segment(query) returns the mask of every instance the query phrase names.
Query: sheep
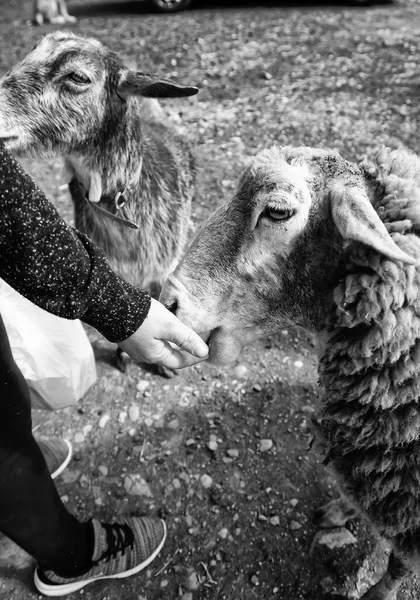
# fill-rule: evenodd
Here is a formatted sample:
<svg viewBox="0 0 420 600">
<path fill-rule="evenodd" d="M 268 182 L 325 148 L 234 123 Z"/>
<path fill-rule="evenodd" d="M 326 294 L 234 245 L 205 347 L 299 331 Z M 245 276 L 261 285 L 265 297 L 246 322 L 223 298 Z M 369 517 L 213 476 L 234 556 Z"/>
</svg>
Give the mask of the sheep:
<svg viewBox="0 0 420 600">
<path fill-rule="evenodd" d="M 16 155 L 38 160 L 51 157 L 64 157 L 70 181 L 70 192 L 74 203 L 76 228 L 85 233 L 104 250 L 111 265 L 118 274 L 136 287 L 141 286 L 157 296 L 164 280 L 180 257 L 189 232 L 191 205 L 195 181 L 195 165 L 189 142 L 163 117 L 164 113 L 155 98 L 192 96 L 198 92 L 196 87 L 180 85 L 157 76 L 137 72 L 126 67 L 117 55 L 95 39 L 80 37 L 68 32 L 57 31 L 45 35 L 16 66 L 0 80 L 0 137 Z M 118 349 L 117 366 L 124 371 L 124 362 Z"/>
<path fill-rule="evenodd" d="M 317 436 L 326 449 L 327 461 L 335 470 L 346 494 L 370 519 L 376 529 L 393 543 L 388 569 L 380 581 L 363 595 L 363 600 L 395 600 L 400 582 L 413 572 L 420 557 L 420 268 L 420 159 L 406 149 L 381 149 L 374 158 L 355 165 L 332 151 L 308 148 L 274 147 L 258 154 L 241 178 L 234 198 L 215 212 L 192 243 L 183 259 L 164 285 L 160 298 L 180 319 L 200 333 L 210 347 L 210 359 L 217 364 L 235 360 L 245 343 L 283 327 L 298 325 L 316 333 L 322 349 L 319 365 L 319 377 L 322 394 L 316 422 Z"/>
</svg>

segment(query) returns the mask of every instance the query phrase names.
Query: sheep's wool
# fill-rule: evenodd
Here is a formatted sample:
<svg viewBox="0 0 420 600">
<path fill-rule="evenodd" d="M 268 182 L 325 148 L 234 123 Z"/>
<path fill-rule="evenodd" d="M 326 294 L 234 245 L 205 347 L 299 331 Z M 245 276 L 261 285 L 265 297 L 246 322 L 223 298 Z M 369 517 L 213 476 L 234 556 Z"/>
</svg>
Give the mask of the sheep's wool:
<svg viewBox="0 0 420 600">
<path fill-rule="evenodd" d="M 328 335 L 324 354 L 320 362 L 320 382 L 323 394 L 319 423 L 333 464 L 349 493 L 368 514 L 381 533 L 391 537 L 408 534 L 420 527 L 420 267 L 392 261 L 360 244 L 352 243 L 346 254 L 345 272 L 334 292 L 335 313 L 328 317 Z M 420 258 L 420 160 L 407 151 L 382 149 L 373 162 L 364 161 L 361 166 L 376 188 L 373 204 L 396 244 L 413 257 Z"/>
</svg>

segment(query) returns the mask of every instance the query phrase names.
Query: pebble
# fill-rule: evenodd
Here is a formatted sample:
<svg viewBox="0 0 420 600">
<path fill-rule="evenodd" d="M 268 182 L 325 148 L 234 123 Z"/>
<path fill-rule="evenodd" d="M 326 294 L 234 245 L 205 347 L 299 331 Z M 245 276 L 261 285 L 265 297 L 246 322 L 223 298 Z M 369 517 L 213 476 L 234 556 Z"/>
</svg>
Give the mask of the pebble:
<svg viewBox="0 0 420 600">
<path fill-rule="evenodd" d="M 239 451 L 236 449 L 228 449 L 227 451 L 227 455 L 232 458 L 236 458 L 239 457 Z"/>
<path fill-rule="evenodd" d="M 152 419 L 148 417 L 144 420 L 145 425 L 149 428 L 154 424 L 153 419 Z"/>
<path fill-rule="evenodd" d="M 301 529 L 302 525 L 296 521 L 292 520 L 290 525 L 290 529 L 293 531 L 300 529 Z"/>
<path fill-rule="evenodd" d="M 172 484 L 175 490 L 176 489 L 180 489 L 181 487 L 181 483 L 179 479 L 175 478 L 174 480 L 173 478 Z"/>
<path fill-rule="evenodd" d="M 315 412 L 315 408 L 309 405 L 306 405 L 301 408 L 302 413 L 303 412 L 309 414 L 313 414 Z"/>
<path fill-rule="evenodd" d="M 280 518 L 277 516 L 272 516 L 269 521 L 271 525 L 276 526 L 280 524 Z"/>
<path fill-rule="evenodd" d="M 74 442 L 77 443 L 82 443 L 85 441 L 85 437 L 82 432 L 76 432 L 74 436 Z"/>
<path fill-rule="evenodd" d="M 297 368 L 302 368 L 303 366 L 303 361 L 299 360 L 295 360 L 297 361 L 294 361 L 294 366 Z"/>
<path fill-rule="evenodd" d="M 190 592 L 186 592 L 188 593 L 184 593 L 180 598 L 180 600 L 193 600 L 193 594 Z"/>
<path fill-rule="evenodd" d="M 228 529 L 227 528 L 223 528 L 219 531 L 218 536 L 222 539 L 226 539 L 228 537 L 229 533 Z"/>
<path fill-rule="evenodd" d="M 124 477 L 124 488 L 127 493 L 131 495 L 141 496 L 152 497 L 152 493 L 149 486 L 145 480 L 141 476 L 137 474 L 131 474 Z"/>
<path fill-rule="evenodd" d="M 91 426 L 93 425 L 85 425 L 83 428 L 83 433 L 85 437 L 89 434 L 93 427 Z"/>
<path fill-rule="evenodd" d="M 264 452 L 269 451 L 273 446 L 273 441 L 270 439 L 263 439 L 260 441 L 259 448 L 261 452 Z"/>
<path fill-rule="evenodd" d="M 128 412 L 130 420 L 133 422 L 137 421 L 139 419 L 140 413 L 140 409 L 138 405 L 131 405 Z"/>
<path fill-rule="evenodd" d="M 298 503 L 298 499 L 294 498 L 290 500 L 289 503 L 294 509 Z"/>
<path fill-rule="evenodd" d="M 123 425 L 127 417 L 127 412 L 123 411 L 121 411 L 118 416 L 118 422 Z"/>
<path fill-rule="evenodd" d="M 167 579 L 165 579 L 161 581 L 160 586 L 162 588 L 164 588 L 168 586 L 169 582 Z"/>
<path fill-rule="evenodd" d="M 340 548 L 347 545 L 356 544 L 357 540 L 355 536 L 345 527 L 338 527 L 340 528 L 335 528 L 323 530 L 317 532 L 314 538 L 313 544 L 326 545 L 328 548 L 333 549 Z"/>
<path fill-rule="evenodd" d="M 259 584 L 259 578 L 255 575 L 254 574 L 251 578 L 251 583 L 256 586 L 260 585 Z"/>
<path fill-rule="evenodd" d="M 108 467 L 104 465 L 100 465 L 99 467 L 98 465 L 98 470 L 101 474 L 102 476 L 106 477 L 108 474 Z"/>
<path fill-rule="evenodd" d="M 212 440 L 207 443 L 207 448 L 213 452 L 215 452 L 218 448 L 218 443 L 215 441 Z"/>
<path fill-rule="evenodd" d="M 244 378 L 247 376 L 248 370 L 246 366 L 244 365 L 239 365 L 234 368 L 234 373 L 235 377 L 240 378 Z"/>
<path fill-rule="evenodd" d="M 185 587 L 190 590 L 196 590 L 198 589 L 200 585 L 200 581 L 196 572 L 191 569 L 186 577 L 185 576 L 184 585 Z"/>
<path fill-rule="evenodd" d="M 137 383 L 136 387 L 138 391 L 143 392 L 150 386 L 150 382 L 146 380 L 141 380 Z"/>
<path fill-rule="evenodd" d="M 98 425 L 100 428 L 104 428 L 107 424 L 110 419 L 110 415 L 108 414 L 104 414 L 100 419 L 98 423 Z"/>
<path fill-rule="evenodd" d="M 177 419 L 172 419 L 168 424 L 168 428 L 175 430 L 180 428 L 180 421 Z"/>
<path fill-rule="evenodd" d="M 201 483 L 204 488 L 208 489 L 212 486 L 213 482 L 212 477 L 206 474 L 203 474 L 200 479 Z"/>
<path fill-rule="evenodd" d="M 262 388 L 260 384 L 256 384 L 253 386 L 253 390 L 258 392 L 262 391 Z"/>
</svg>

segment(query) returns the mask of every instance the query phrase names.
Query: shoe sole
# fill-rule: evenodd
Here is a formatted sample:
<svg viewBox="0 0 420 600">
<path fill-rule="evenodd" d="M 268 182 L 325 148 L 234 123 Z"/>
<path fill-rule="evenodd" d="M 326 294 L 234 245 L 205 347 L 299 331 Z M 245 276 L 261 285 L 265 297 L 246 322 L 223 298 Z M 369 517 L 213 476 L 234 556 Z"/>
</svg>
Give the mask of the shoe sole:
<svg viewBox="0 0 420 600">
<path fill-rule="evenodd" d="M 53 597 L 63 596 L 77 591 L 94 582 L 102 580 L 127 578 L 139 572 L 149 565 L 157 556 L 160 552 L 166 540 L 167 534 L 166 522 L 162 521 L 164 529 L 164 535 L 159 545 L 153 553 L 142 563 L 126 571 L 112 575 L 104 576 L 96 576 L 85 580 L 67 584 L 48 585 L 41 580 L 38 575 L 38 568 L 35 569 L 34 576 L 34 584 L 38 591 L 46 596 Z"/>
<path fill-rule="evenodd" d="M 68 454 L 66 458 L 63 462 L 54 472 L 50 474 L 51 478 L 54 479 L 56 478 L 62 473 L 69 463 L 72 457 L 73 452 L 71 443 L 68 440 L 64 439 L 63 441 L 65 442 L 68 448 Z"/>
</svg>

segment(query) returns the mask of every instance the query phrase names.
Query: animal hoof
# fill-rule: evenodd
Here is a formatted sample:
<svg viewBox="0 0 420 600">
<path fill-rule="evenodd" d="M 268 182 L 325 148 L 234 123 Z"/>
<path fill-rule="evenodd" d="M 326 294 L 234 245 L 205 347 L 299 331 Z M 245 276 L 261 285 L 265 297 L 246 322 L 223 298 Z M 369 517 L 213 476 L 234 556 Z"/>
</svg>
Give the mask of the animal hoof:
<svg viewBox="0 0 420 600">
<path fill-rule="evenodd" d="M 178 371 L 162 366 L 164 365 L 156 365 L 156 370 L 157 374 L 166 378 L 173 378 L 173 377 L 178 375 Z"/>
<path fill-rule="evenodd" d="M 357 516 L 357 511 L 346 498 L 339 498 L 331 501 L 318 509 L 315 514 L 315 520 L 317 528 L 332 528 L 345 526 L 347 522 Z"/>
<path fill-rule="evenodd" d="M 126 364 L 124 358 L 123 353 L 118 349 L 115 354 L 115 366 L 121 373 L 125 373 L 126 371 Z"/>
</svg>

